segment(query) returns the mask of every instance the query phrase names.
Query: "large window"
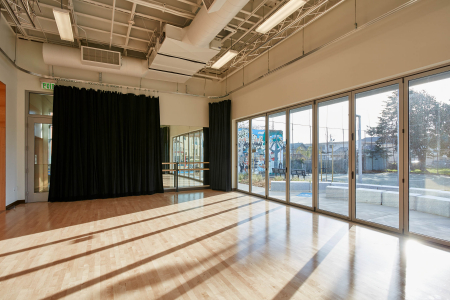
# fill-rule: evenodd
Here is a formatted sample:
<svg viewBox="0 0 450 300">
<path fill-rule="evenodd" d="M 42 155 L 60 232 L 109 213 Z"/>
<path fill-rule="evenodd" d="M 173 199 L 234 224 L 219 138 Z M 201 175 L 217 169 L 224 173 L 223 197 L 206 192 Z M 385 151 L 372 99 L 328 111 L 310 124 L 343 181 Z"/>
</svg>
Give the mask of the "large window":
<svg viewBox="0 0 450 300">
<path fill-rule="evenodd" d="M 237 121 L 237 189 L 270 199 L 284 202 L 399 233 L 405 232 L 431 240 L 450 244 L 450 66 L 362 88 L 337 95 L 258 115 Z"/>
<path fill-rule="evenodd" d="M 319 209 L 346 216 L 349 216 L 349 188 L 348 181 L 349 159 L 349 147 L 348 138 L 349 134 L 348 130 L 349 116 L 349 103 L 348 96 L 318 103 L 317 114 L 317 150 L 316 159 L 318 167 L 317 177 L 318 183 L 318 207 Z"/>
<path fill-rule="evenodd" d="M 270 197 L 285 201 L 286 199 L 286 180 L 287 176 L 286 153 L 286 112 L 282 111 L 274 114 L 269 115 L 268 119 L 269 145 L 268 153 L 269 157 L 268 163 L 269 175 L 269 197 Z"/>
<path fill-rule="evenodd" d="M 266 180 L 266 157 L 265 159 L 266 153 L 266 117 L 264 116 L 252 119 L 251 126 L 251 175 L 252 173 L 251 182 L 251 192 L 256 194 L 265 195 Z"/>
<path fill-rule="evenodd" d="M 408 93 L 409 135 L 409 231 L 415 233 L 445 240 L 450 240 L 450 107 L 450 71 L 427 76 L 409 81 Z"/>
<path fill-rule="evenodd" d="M 238 152 L 238 168 L 237 175 L 238 179 L 237 185 L 238 183 L 238 189 L 249 193 L 249 144 L 250 146 L 249 139 L 249 121 L 244 121 L 242 122 L 238 122 L 237 128 L 238 128 L 237 134 L 238 146 L 237 148 Z"/>
<path fill-rule="evenodd" d="M 290 201 L 294 203 L 310 207 L 313 207 L 313 180 L 312 173 L 313 151 L 312 128 L 313 122 L 312 118 L 313 114 L 312 109 L 312 105 L 308 105 L 303 107 L 297 108 L 290 110 L 290 122 L 289 126 L 290 136 L 290 174 L 288 175 L 290 186 Z"/>
<path fill-rule="evenodd" d="M 355 143 L 356 194 L 356 218 L 396 228 L 399 227 L 399 102 L 399 85 L 395 84 L 373 89 L 365 90 L 355 94 L 355 117 L 354 121 L 356 134 Z"/>
</svg>

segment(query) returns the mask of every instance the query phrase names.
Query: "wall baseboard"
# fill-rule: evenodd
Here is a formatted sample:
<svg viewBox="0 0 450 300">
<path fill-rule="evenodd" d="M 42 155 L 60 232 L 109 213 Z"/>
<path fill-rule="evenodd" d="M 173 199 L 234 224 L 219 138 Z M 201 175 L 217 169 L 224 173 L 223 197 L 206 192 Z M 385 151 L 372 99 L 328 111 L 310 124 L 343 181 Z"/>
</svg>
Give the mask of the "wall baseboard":
<svg viewBox="0 0 450 300">
<path fill-rule="evenodd" d="M 25 204 L 25 200 L 16 200 L 16 201 L 6 206 L 6 210 L 10 210 L 14 208 L 16 206 L 20 204 Z"/>
</svg>

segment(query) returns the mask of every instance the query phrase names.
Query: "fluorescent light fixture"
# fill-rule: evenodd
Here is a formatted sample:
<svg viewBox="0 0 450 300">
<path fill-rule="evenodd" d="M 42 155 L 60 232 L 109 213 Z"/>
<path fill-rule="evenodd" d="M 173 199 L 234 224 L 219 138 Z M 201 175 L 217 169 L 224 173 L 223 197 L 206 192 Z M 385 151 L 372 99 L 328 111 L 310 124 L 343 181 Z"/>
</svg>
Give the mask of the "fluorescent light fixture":
<svg viewBox="0 0 450 300">
<path fill-rule="evenodd" d="M 303 6 L 307 1 L 303 0 L 290 0 L 289 2 L 282 7 L 259 26 L 257 27 L 256 31 L 263 34 L 267 33 L 269 31 L 289 16 L 294 12 Z"/>
<path fill-rule="evenodd" d="M 232 50 L 230 50 L 222 56 L 219 60 L 215 62 L 212 66 L 213 69 L 219 69 L 228 62 L 235 57 L 238 53 L 239 52 Z"/>
<path fill-rule="evenodd" d="M 59 33 L 62 40 L 74 42 L 74 38 L 72 30 L 72 26 L 70 18 L 70 14 L 69 10 L 62 9 L 58 8 L 53 8 L 54 17 L 56 22 Z"/>
</svg>

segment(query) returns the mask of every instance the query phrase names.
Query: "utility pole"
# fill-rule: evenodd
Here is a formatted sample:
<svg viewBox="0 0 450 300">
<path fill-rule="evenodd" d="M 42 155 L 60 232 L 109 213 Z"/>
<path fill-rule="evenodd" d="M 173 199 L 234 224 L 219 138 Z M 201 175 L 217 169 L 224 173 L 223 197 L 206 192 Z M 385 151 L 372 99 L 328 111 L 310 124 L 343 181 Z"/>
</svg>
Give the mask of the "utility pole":
<svg viewBox="0 0 450 300">
<path fill-rule="evenodd" d="M 356 115 L 356 117 L 358 120 L 358 178 L 357 182 L 360 183 L 362 183 L 362 150 L 361 131 L 361 117 L 360 115 Z"/>
</svg>

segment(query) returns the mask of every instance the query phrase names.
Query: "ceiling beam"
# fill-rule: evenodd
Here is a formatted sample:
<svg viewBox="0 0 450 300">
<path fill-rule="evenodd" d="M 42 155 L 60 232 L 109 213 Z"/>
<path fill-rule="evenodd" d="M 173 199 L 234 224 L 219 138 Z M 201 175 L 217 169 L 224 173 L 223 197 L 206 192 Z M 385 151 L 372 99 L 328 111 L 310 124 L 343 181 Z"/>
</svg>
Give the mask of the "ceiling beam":
<svg viewBox="0 0 450 300">
<path fill-rule="evenodd" d="M 76 37 L 79 48 L 80 46 L 81 48 L 81 43 L 79 38 L 78 37 L 79 35 L 77 22 L 76 15 L 74 13 L 74 8 L 72 0 L 68 0 L 68 5 L 70 12 L 71 12 L 75 27 L 74 27 L 77 38 Z"/>
<path fill-rule="evenodd" d="M 146 53 L 146 50 L 122 45 L 113 43 L 112 46 L 119 48 L 125 48 L 129 50 L 132 50 L 137 52 Z M 108 46 L 109 42 L 89 38 L 89 41 L 92 42 Z M 58 36 L 59 36 L 59 32 L 50 30 L 42 29 L 45 33 L 52 34 Z M 109 33 L 108 31 L 100 30 L 88 27 L 82 26 L 79 27 L 84 28 L 89 30 L 98 31 L 104 33 Z M 24 28 L 35 31 L 40 32 L 40 30 L 32 27 L 31 25 L 24 25 Z M 15 26 L 16 25 L 12 22 L 8 22 L 11 26 Z M 31 39 L 39 39 L 38 37 L 34 37 L 28 36 Z M 119 36 L 126 37 L 123 35 L 117 34 L 113 34 Z M 141 41 L 148 43 L 148 41 L 144 40 Z M 61 44 L 61 41 L 57 41 L 56 42 L 58 42 Z M 48 20 L 53 20 L 51 19 L 45 18 Z M 52 43 L 55 42 L 53 40 Z M 43 17 L 38 17 L 41 18 Z M 41 40 L 44 41 L 46 40 Z"/>
<path fill-rule="evenodd" d="M 194 19 L 195 15 L 189 11 L 181 9 L 167 5 L 164 3 L 157 2 L 155 1 L 149 2 L 142 0 L 126 0 L 128 1 L 146 7 L 154 9 L 161 11 L 165 13 L 169 13 L 178 16 L 183 17 L 187 19 Z"/>
<path fill-rule="evenodd" d="M 109 35 L 111 33 L 108 31 L 99 29 L 87 26 L 83 26 L 77 25 L 81 28 L 98 32 L 103 33 L 105 33 Z M 36 18 L 43 20 L 54 22 L 56 23 L 57 22 L 53 19 L 45 17 L 40 16 L 36 16 Z M 142 42 L 149 43 L 149 41 L 144 39 L 134 37 L 130 36 L 129 38 L 133 40 L 141 41 Z M 118 36 L 121 37 L 126 38 L 126 35 L 115 33 L 113 33 L 114 36 Z M 59 31 L 55 34 L 59 35 Z M 73 23 L 72 26 L 75 26 Z M 28 25 L 26 28 L 28 29 Z"/>
<path fill-rule="evenodd" d="M 102 18 L 87 14 L 78 12 L 74 12 L 74 15 L 88 18 L 107 23 L 109 23 L 112 21 L 109 19 Z M 155 31 L 148 29 L 144 28 L 134 25 L 132 25 L 132 28 L 146 32 L 152 33 Z M 123 26 L 123 27 L 127 27 L 130 25 L 129 24 L 116 21 L 114 21 L 114 25 Z M 42 3 L 40 3 L 41 6 L 53 9 L 54 6 Z M 116 6 L 116 11 L 118 11 L 117 8 Z M 137 15 L 137 13 L 134 14 Z"/>
<path fill-rule="evenodd" d="M 1 0 L 1 2 L 5 8 L 8 13 L 10 17 L 13 21 L 14 22 L 14 26 L 19 30 L 21 34 L 27 38 L 28 36 L 27 32 L 26 31 L 22 26 L 20 22 L 14 12 L 14 11 L 9 4 L 7 0 Z"/>
<path fill-rule="evenodd" d="M 131 11 L 130 18 L 128 22 L 127 36 L 126 37 L 125 46 L 127 46 L 129 41 L 130 34 L 133 23 L 134 25 L 134 20 L 135 12 L 137 4 L 135 3 L 133 3 L 132 9 Z M 126 53 L 126 48 L 125 50 L 125 55 Z"/>
<path fill-rule="evenodd" d="M 183 3 L 199 8 L 202 6 L 196 3 L 192 2 L 191 2 L 187 0 L 176 0 L 178 1 L 182 3 Z"/>
<path fill-rule="evenodd" d="M 178 26 L 182 26 L 182 24 L 177 23 L 156 17 L 140 13 L 135 13 L 135 17 L 136 16 L 150 20 L 154 21 L 161 22 Z M 110 5 L 95 1 L 96 0 L 74 0 L 76 1 L 103 8 L 112 10 L 113 7 Z M 131 11 L 126 9 L 120 8 L 116 6 L 115 9 L 118 13 L 119 12 L 129 15 Z"/>
<path fill-rule="evenodd" d="M 116 0 L 113 0 L 112 16 L 111 21 L 110 39 L 109 48 L 111 48 L 112 39 L 113 35 L 114 20 L 115 12 Z"/>
</svg>

